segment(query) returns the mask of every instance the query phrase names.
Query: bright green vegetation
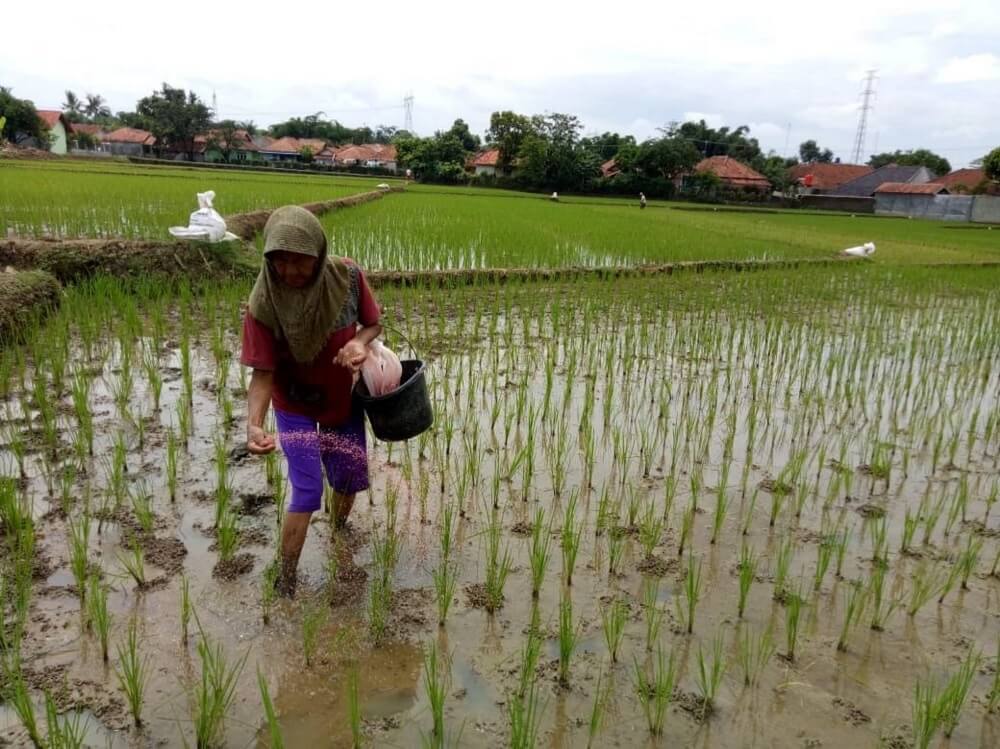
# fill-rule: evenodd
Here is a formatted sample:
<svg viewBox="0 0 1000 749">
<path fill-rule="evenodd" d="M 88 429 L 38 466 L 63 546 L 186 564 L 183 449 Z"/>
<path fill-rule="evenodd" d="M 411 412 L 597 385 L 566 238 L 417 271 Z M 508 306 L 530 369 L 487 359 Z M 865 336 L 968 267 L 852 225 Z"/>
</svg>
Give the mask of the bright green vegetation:
<svg viewBox="0 0 1000 749">
<path fill-rule="evenodd" d="M 325 217 L 337 253 L 355 258 L 366 268 L 385 270 L 502 267 L 614 266 L 699 260 L 792 259 L 831 257 L 843 249 L 871 240 L 877 242 L 876 262 L 901 263 L 1000 261 L 1000 244 L 995 233 L 981 228 L 959 228 L 936 222 L 842 215 L 691 210 L 677 210 L 662 204 L 641 212 L 632 201 L 573 199 L 555 204 L 537 195 L 493 191 L 478 193 L 408 188 L 404 194 Z"/>
<path fill-rule="evenodd" d="M 307 174 L 282 174 L 136 165 L 116 161 L 95 163 L 79 160 L 52 162 L 0 161 L 0 238 L 12 235 L 25 237 L 49 236 L 111 238 L 168 238 L 167 227 L 187 224 L 190 213 L 197 209 L 196 192 L 216 191 L 215 209 L 223 215 L 275 207 L 289 203 L 306 203 L 333 199 L 371 190 L 382 180 Z"/>
</svg>

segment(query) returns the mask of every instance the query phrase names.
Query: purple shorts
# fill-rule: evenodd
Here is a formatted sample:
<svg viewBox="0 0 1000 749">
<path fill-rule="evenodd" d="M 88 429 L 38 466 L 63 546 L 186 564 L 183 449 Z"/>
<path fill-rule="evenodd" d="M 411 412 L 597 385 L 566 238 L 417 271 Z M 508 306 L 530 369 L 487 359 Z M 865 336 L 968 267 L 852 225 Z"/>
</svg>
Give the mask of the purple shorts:
<svg viewBox="0 0 1000 749">
<path fill-rule="evenodd" d="M 289 480 L 293 488 L 288 512 L 312 512 L 321 509 L 324 486 L 323 481 L 324 468 L 330 486 L 336 492 L 347 496 L 369 488 L 367 449 L 363 410 L 355 404 L 348 422 L 336 427 L 322 427 L 312 418 L 275 409 L 276 422 L 281 446 L 287 460 Z"/>
</svg>

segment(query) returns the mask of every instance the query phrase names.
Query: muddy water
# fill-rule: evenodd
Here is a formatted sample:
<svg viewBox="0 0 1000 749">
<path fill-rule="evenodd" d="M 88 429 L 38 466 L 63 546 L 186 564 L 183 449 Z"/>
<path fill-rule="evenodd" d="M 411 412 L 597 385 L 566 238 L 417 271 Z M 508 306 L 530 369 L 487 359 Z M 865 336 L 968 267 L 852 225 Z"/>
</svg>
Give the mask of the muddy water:
<svg viewBox="0 0 1000 749">
<path fill-rule="evenodd" d="M 997 548 L 997 516 L 989 517 L 980 559 L 967 591 L 957 589 L 912 617 L 898 610 L 881 633 L 861 621 L 844 653 L 836 650 L 847 580 L 868 579 L 872 564 L 871 526 L 858 509 L 873 504 L 888 513 L 888 590 L 905 595 L 920 559 L 899 553 L 905 507 L 915 508 L 926 490 L 953 492 L 964 475 L 971 491 L 968 519 L 985 517 L 985 498 L 997 473 L 997 443 L 975 438 L 957 451 L 956 466 L 933 466 L 917 434 L 899 436 L 898 444 L 912 444 L 905 473 L 896 452 L 889 486 L 859 468 L 870 459 L 865 423 L 890 396 L 873 391 L 849 409 L 833 397 L 823 404 L 779 380 L 767 427 L 759 425 L 743 491 L 749 403 L 740 396 L 763 349 L 698 360 L 664 335 L 651 342 L 660 365 L 656 372 L 605 366 L 607 346 L 619 346 L 612 361 L 629 352 L 621 342 L 587 342 L 578 316 L 558 338 L 537 321 L 524 328 L 516 312 L 462 351 L 444 348 L 430 357 L 438 424 L 422 458 L 416 440 L 405 447 L 372 445 L 372 486 L 352 515 L 355 562 L 371 569 L 366 531 L 384 525 L 387 486 L 399 487 L 398 525 L 406 541 L 393 579 L 396 593 L 387 642 L 375 647 L 367 641 L 364 590 L 327 579 L 332 532 L 322 512 L 315 517 L 301 565 L 300 595 L 295 602 L 279 602 L 264 625 L 259 602 L 262 570 L 272 556 L 277 510 L 265 498 L 240 518 L 254 569 L 231 582 L 213 577 L 214 439 L 226 438 L 234 497 L 268 494 L 262 462 L 239 453 L 245 407 L 236 397 L 236 424 L 226 429 L 210 386 L 215 367 L 207 350 L 195 350 L 195 427 L 181 463 L 181 491 L 172 503 L 164 486 L 164 428 L 171 425 L 180 388 L 177 350 L 165 351 L 163 404 L 139 450 L 134 428 L 123 424 L 108 392 L 116 361 L 110 356 L 91 397 L 100 436 L 94 453 L 106 456 L 119 429 L 129 435 L 129 482 L 145 481 L 154 494 L 157 538 L 178 538 L 187 550 L 180 567 L 190 582 L 198 623 L 209 640 L 222 642 L 231 662 L 247 657 L 226 727 L 227 746 L 268 745 L 257 688 L 257 669 L 267 678 L 287 745 L 350 746 L 348 672 L 356 666 L 365 739 L 376 746 L 416 746 L 431 729 L 424 683 L 423 646 L 434 639 L 451 660 L 445 714 L 449 742 L 474 748 L 504 745 L 508 732 L 506 704 L 517 680 L 521 648 L 534 622 L 546 636 L 536 674 L 542 709 L 539 745 L 559 747 L 585 744 L 599 680 L 610 689 L 597 746 L 871 746 L 882 736 L 906 738 L 912 688 L 918 676 L 952 673 L 971 646 L 995 654 L 1000 581 L 986 574 Z M 47 686 L 84 711 L 93 743 L 114 746 L 193 744 L 189 696 L 200 671 L 196 628 L 181 642 L 178 571 L 149 564 L 152 589 L 138 592 L 118 561 L 125 535 L 115 521 L 92 533 L 91 554 L 112 584 L 113 644 L 134 617 L 152 670 L 141 731 L 132 728 L 112 668 L 102 662 L 98 643 L 84 630 L 68 564 L 66 528 L 41 470 L 47 454 L 35 451 L 26 465 L 48 575 L 35 586 L 24 657 L 36 686 Z M 741 631 L 773 628 L 778 654 L 785 651 L 785 607 L 772 599 L 776 547 L 791 534 L 797 541 L 790 574 L 807 598 L 794 662 L 773 656 L 755 689 L 746 688 L 734 662 L 722 680 L 712 718 L 700 720 L 682 707 L 697 688 L 697 653 L 719 636 L 732 657 Z M 500 482 L 498 498 L 513 566 L 501 609 L 492 615 L 470 605 L 464 588 L 485 579 L 485 531 L 496 466 L 508 466 L 532 430 L 523 422 L 504 444 L 502 414 L 491 430 L 492 407 L 513 408 L 520 390 L 542 413 L 549 351 L 555 360 L 549 410 L 537 421 L 534 472 L 527 497 L 522 496 L 520 470 Z M 663 509 L 675 432 L 705 421 L 711 403 L 722 404 L 704 452 L 680 442 L 674 477 L 678 487 L 666 531 L 655 552 L 668 566 L 663 577 L 643 575 L 638 535 L 627 535 L 620 575 L 608 575 L 608 533 L 596 534 L 598 506 L 604 488 L 620 503 L 619 522 L 626 522 L 628 498 Z M 675 704 L 668 711 L 664 737 L 651 740 L 634 686 L 634 666 L 649 663 L 642 604 L 644 587 L 653 583 L 666 615 L 657 643 L 674 654 L 680 667 Z M 792 517 L 792 495 L 774 528 L 768 525 L 771 494 L 757 486 L 776 477 L 803 443 L 795 421 L 809 413 L 821 416 L 806 438 L 811 450 L 829 438 L 828 460 L 843 459 L 846 471 L 808 462 L 809 499 L 799 519 Z M 446 627 L 438 628 L 430 573 L 438 562 L 438 517 L 446 502 L 467 511 L 458 521 L 460 583 Z M 677 552 L 682 513 L 692 500 L 691 473 L 702 476 L 690 549 L 702 563 L 703 591 L 690 637 L 678 617 L 683 566 Z M 984 663 L 951 745 L 993 746 L 1000 726 L 983 710 L 993 667 Z M 552 555 L 539 601 L 531 599 L 528 538 L 513 531 L 541 506 L 553 517 Z M 942 380 L 941 404 L 965 423 L 976 408 L 984 415 L 997 407 L 998 374 L 994 371 L 980 388 L 970 391 L 971 375 Z M 815 593 L 812 583 L 820 533 L 838 521 L 853 529 L 841 580 L 830 570 Z M 578 490 L 583 542 L 570 587 L 562 582 L 558 532 L 566 502 Z M 558 684 L 558 604 L 569 595 L 579 636 L 568 687 Z M 612 595 L 627 601 L 629 615 L 618 663 L 610 663 L 600 613 Z M 307 602 L 332 600 L 314 664 L 305 666 L 300 623 Z M 725 459 L 725 417 L 732 409 L 736 426 L 725 494 L 731 505 L 716 544 L 710 543 L 712 514 Z M 671 380 L 669 427 L 645 476 L 640 435 L 658 419 L 660 382 Z M 763 557 L 743 621 L 738 620 L 736 564 L 744 540 Z M 924 556 L 954 554 L 974 528 L 959 522 L 945 539 L 941 521 Z M 104 491 L 104 465 L 97 459 L 74 484 L 75 503 Z M 568 442 L 562 493 L 554 492 L 549 459 L 562 429 Z M 24 740 L 13 714 L 0 708 L 0 735 L 16 743 Z M 471 452 L 480 480 L 458 497 L 459 476 Z M 457 425 L 444 478 L 434 451 L 443 451 L 447 421 Z M 595 430 L 595 448 L 589 472 L 579 427 L 585 421 Z M 704 386 L 713 371 L 732 371 L 717 400 Z M 151 415 L 149 398 L 138 374 L 132 409 Z M 903 411 L 915 426 L 932 405 L 916 398 Z M 876 356 L 875 371 L 892 372 L 903 353 Z M 584 383 L 594 374 L 594 410 L 585 416 Z M 756 489 L 757 498 L 745 538 L 740 527 Z M 70 454 L 71 406 L 61 421 Z M 907 324 L 918 330 L 928 321 L 915 311 Z M 637 392 L 628 407 L 620 401 L 624 386 Z M 20 400 L 12 398 L 7 416 L 20 416 Z M 788 362 L 773 371 L 792 380 Z M 634 319 L 636 337 L 650 323 Z M 421 473 L 431 489 L 421 501 Z M 604 423 L 604 399 L 615 400 Z"/>
</svg>

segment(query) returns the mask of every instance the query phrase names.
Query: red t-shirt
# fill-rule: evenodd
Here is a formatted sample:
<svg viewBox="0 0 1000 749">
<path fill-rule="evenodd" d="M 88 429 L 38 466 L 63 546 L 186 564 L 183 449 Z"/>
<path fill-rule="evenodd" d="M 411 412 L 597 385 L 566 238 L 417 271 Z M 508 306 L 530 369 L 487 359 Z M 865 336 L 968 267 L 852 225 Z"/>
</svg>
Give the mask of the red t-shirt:
<svg viewBox="0 0 1000 749">
<path fill-rule="evenodd" d="M 310 417 L 325 426 L 335 426 L 344 423 L 350 417 L 353 376 L 349 369 L 333 362 L 341 348 L 355 336 L 359 324 L 365 327 L 377 324 L 380 318 L 380 310 L 360 268 L 350 260 L 345 258 L 350 272 L 350 289 L 335 330 L 313 362 L 305 364 L 295 361 L 290 352 L 286 341 L 277 339 L 272 331 L 253 317 L 248 310 L 244 315 L 241 362 L 245 366 L 274 372 L 273 406 L 277 409 Z"/>
</svg>

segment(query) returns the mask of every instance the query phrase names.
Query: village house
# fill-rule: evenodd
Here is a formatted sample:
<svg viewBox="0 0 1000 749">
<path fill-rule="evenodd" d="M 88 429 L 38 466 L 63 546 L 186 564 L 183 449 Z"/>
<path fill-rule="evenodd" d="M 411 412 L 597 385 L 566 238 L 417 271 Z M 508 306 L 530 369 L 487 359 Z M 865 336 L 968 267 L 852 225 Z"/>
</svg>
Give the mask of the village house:
<svg viewBox="0 0 1000 749">
<path fill-rule="evenodd" d="M 141 129 L 126 127 L 122 127 L 105 135 L 102 141 L 107 146 L 107 150 L 116 155 L 137 156 L 150 155 L 156 143 L 156 138 L 149 132 Z"/>
<path fill-rule="evenodd" d="M 335 150 L 335 164 L 346 166 L 361 166 L 369 168 L 379 168 L 388 170 L 393 172 L 397 171 L 397 153 L 395 145 L 389 144 L 362 144 L 344 146 Z"/>
<path fill-rule="evenodd" d="M 245 129 L 235 129 L 227 138 L 227 133 L 217 130 L 212 130 L 194 137 L 194 160 L 215 163 L 219 162 L 240 163 L 257 160 L 259 156 L 259 150 L 253 139 Z"/>
<path fill-rule="evenodd" d="M 966 193 L 981 192 L 987 194 L 1000 194 L 1000 184 L 987 179 L 985 172 L 982 168 L 961 168 L 933 180 L 947 187 L 951 193 Z"/>
<path fill-rule="evenodd" d="M 296 138 L 287 136 L 274 140 L 265 146 L 259 147 L 259 154 L 267 161 L 279 162 L 302 161 L 302 156 L 306 149 L 315 157 L 326 149 L 328 145 L 324 140 L 316 138 Z"/>
<path fill-rule="evenodd" d="M 803 194 L 818 194 L 827 193 L 845 183 L 876 171 L 871 166 L 863 165 L 832 163 L 801 163 L 788 168 L 787 174 L 790 181 L 798 186 L 798 193 Z"/>
<path fill-rule="evenodd" d="M 97 152 L 109 152 L 108 146 L 104 141 L 108 133 L 101 125 L 84 123 L 70 123 L 70 151 Z"/>
<path fill-rule="evenodd" d="M 841 197 L 869 198 L 874 196 L 881 185 L 888 183 L 923 184 L 931 182 L 934 177 L 933 173 L 924 166 L 902 166 L 894 164 L 890 164 L 846 182 L 824 194 Z"/>
<path fill-rule="evenodd" d="M 61 111 L 54 110 L 38 110 L 38 116 L 44 129 L 49 134 L 49 151 L 54 154 L 63 155 L 68 154 L 70 125 Z"/>
<path fill-rule="evenodd" d="M 693 168 L 696 174 L 711 173 L 718 177 L 724 186 L 731 189 L 762 192 L 766 193 L 770 191 L 771 185 L 768 179 L 747 165 L 733 158 L 726 156 L 712 156 L 702 160 Z"/>
</svg>

